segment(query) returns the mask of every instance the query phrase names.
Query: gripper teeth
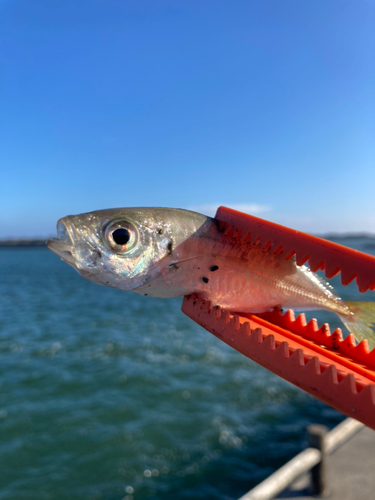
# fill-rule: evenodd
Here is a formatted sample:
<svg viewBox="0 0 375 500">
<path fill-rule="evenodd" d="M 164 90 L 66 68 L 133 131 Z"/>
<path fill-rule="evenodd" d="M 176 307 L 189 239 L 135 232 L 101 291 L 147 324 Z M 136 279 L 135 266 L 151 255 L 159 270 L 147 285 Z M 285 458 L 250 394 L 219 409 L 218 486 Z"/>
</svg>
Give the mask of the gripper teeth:
<svg viewBox="0 0 375 500">
<path fill-rule="evenodd" d="M 231 317 L 229 311 L 225 310 L 224 310 L 221 317 L 222 322 L 226 325 L 230 323 Z"/>
<path fill-rule="evenodd" d="M 355 349 L 358 355 L 367 354 L 369 354 L 370 350 L 369 348 L 368 341 L 365 339 L 364 338 L 356 347 L 355 345 Z"/>
<path fill-rule="evenodd" d="M 296 260 L 297 265 L 300 266 L 304 265 L 308 260 L 309 258 L 308 254 L 303 254 L 303 255 L 298 257 Z"/>
<path fill-rule="evenodd" d="M 223 232 L 228 241 L 232 239 L 232 244 L 239 244 L 243 246 L 243 253 L 248 246 L 257 244 L 275 255 L 282 253 L 287 260 L 295 256 L 298 266 L 308 262 L 312 271 L 324 270 L 327 278 L 329 279 L 341 272 L 341 282 L 346 286 L 355 279 L 360 293 L 369 290 L 375 290 L 375 257 L 370 255 L 347 248 L 335 243 L 316 237 L 255 217 L 235 211 L 225 207 L 220 207 L 216 214 L 216 218 L 219 222 L 219 230 Z"/>
<path fill-rule="evenodd" d="M 329 337 L 331 337 L 330 328 L 328 323 L 323 323 L 321 327 L 318 330 L 318 332 L 322 334 L 324 336 L 328 338 Z"/>
<path fill-rule="evenodd" d="M 283 251 L 285 260 L 290 260 L 296 253 L 294 249 L 289 250 L 289 252 L 284 246 Z"/>
<path fill-rule="evenodd" d="M 325 263 L 323 260 L 319 260 L 316 262 L 311 258 L 309 258 L 309 265 L 312 272 L 316 272 L 319 270 L 325 270 Z"/>
<path fill-rule="evenodd" d="M 359 401 L 363 404 L 361 405 L 366 405 L 368 408 L 375 407 L 375 386 L 373 385 L 367 385 L 363 387 L 358 396 Z"/>
<path fill-rule="evenodd" d="M 340 267 L 332 265 L 328 266 L 326 263 L 325 274 L 325 276 L 329 279 L 330 279 L 340 273 Z M 311 267 L 310 265 L 311 270 L 313 270 Z"/>
<path fill-rule="evenodd" d="M 357 345 L 355 338 L 356 337 L 352 334 L 349 334 L 344 340 L 344 341 L 348 347 L 353 347 L 354 349 Z"/>
<path fill-rule="evenodd" d="M 272 244 L 271 240 L 268 240 L 261 246 L 262 250 L 266 250 L 270 249 L 270 248 Z"/>
<path fill-rule="evenodd" d="M 302 328 L 306 327 L 307 322 L 306 321 L 306 317 L 304 313 L 300 313 L 295 320 L 296 327 L 302 327 Z M 315 330 L 316 326 L 312 319 L 309 323 Z"/>
<path fill-rule="evenodd" d="M 250 337 L 251 333 L 252 333 L 249 322 L 245 322 L 241 325 L 239 334 L 246 338 Z"/>
<path fill-rule="evenodd" d="M 295 320 L 295 314 L 293 310 L 291 309 L 290 309 L 285 312 L 284 317 L 287 321 L 292 322 L 296 321 Z M 278 312 L 280 316 L 284 316 L 283 315 L 282 311 L 278 311 L 280 310 L 276 311 Z"/>
<path fill-rule="evenodd" d="M 309 376 L 320 375 L 321 373 L 321 368 L 319 360 L 317 356 L 313 356 L 305 365 L 306 372 L 307 372 Z"/>
<path fill-rule="evenodd" d="M 239 316 L 238 315 L 234 315 L 231 321 L 232 327 L 233 327 L 235 331 L 237 331 L 239 330 L 241 325 L 240 324 Z"/>
<path fill-rule="evenodd" d="M 351 373 L 342 378 L 338 385 L 338 389 L 344 393 L 351 392 L 352 394 L 356 394 L 360 391 L 358 391 L 356 382 L 353 374 Z"/>
<path fill-rule="evenodd" d="M 284 341 L 281 341 L 275 350 L 275 354 L 280 358 L 282 359 L 286 359 L 290 357 L 290 352 L 288 342 Z"/>
<path fill-rule="evenodd" d="M 219 319 L 222 314 L 222 309 L 220 307 L 216 306 L 213 310 L 212 313 L 216 319 Z"/>
<path fill-rule="evenodd" d="M 353 339 L 343 339 L 339 329 L 330 334 L 328 327 L 320 328 L 314 322 L 303 327 L 304 319 L 295 319 L 292 313 L 281 314 L 277 311 L 269 314 L 269 316 L 280 321 L 281 326 L 277 326 L 254 315 L 231 314 L 228 310 L 219 312 L 217 307 L 211 308 L 195 295 L 184 299 L 182 311 L 216 336 L 251 359 L 334 407 L 349 416 L 354 417 L 375 430 L 375 350 L 369 353 L 365 342 L 355 345 Z M 339 347 L 337 351 L 334 347 L 321 349 L 322 339 L 335 339 Z M 313 331 L 318 341 L 309 341 L 300 333 L 307 329 Z M 299 334 L 294 334 L 292 328 L 298 323 Z M 361 360 L 355 363 L 356 356 Z"/>
<path fill-rule="evenodd" d="M 247 245 L 251 244 L 251 234 L 248 232 L 247 232 L 243 234 L 242 233 L 241 242 L 243 245 Z"/>
<path fill-rule="evenodd" d="M 344 286 L 346 286 L 348 285 L 356 278 L 356 274 L 350 271 L 342 270 L 341 273 L 341 281 Z"/>
<path fill-rule="evenodd" d="M 319 327 L 317 320 L 313 318 L 306 325 L 305 317 L 303 313 L 295 318 L 293 312 L 289 310 L 282 314 L 278 309 L 270 312 L 257 315 L 272 324 L 277 325 L 304 338 L 308 339 L 316 343 L 334 351 L 339 354 L 346 356 L 355 362 L 368 366 L 371 370 L 375 370 L 375 349 L 370 351 L 368 347 L 368 343 L 365 339 L 357 345 L 354 335 L 350 334 L 344 339 L 340 328 L 338 328 L 331 334 L 328 322 Z"/>
<path fill-rule="evenodd" d="M 269 351 L 275 351 L 276 347 L 275 342 L 275 337 L 271 334 L 272 335 L 267 335 L 263 340 L 262 345 L 262 349 Z"/>
<path fill-rule="evenodd" d="M 375 368 L 375 349 L 373 349 L 370 353 L 366 355 L 367 363 L 369 367 Z"/>
<path fill-rule="evenodd" d="M 302 349 L 296 349 L 292 354 L 290 357 L 290 363 L 294 364 L 298 366 L 304 366 L 305 364 L 304 358 L 303 351 Z"/>
<path fill-rule="evenodd" d="M 322 381 L 329 384 L 333 383 L 334 384 L 338 384 L 338 376 L 336 367 L 333 365 L 323 366 L 325 365 L 321 364 L 321 368 L 322 374 L 321 372 Z"/>
<path fill-rule="evenodd" d="M 262 330 L 259 328 L 257 328 L 253 330 L 250 337 L 250 341 L 254 344 L 259 345 L 263 343 L 263 339 Z"/>
</svg>

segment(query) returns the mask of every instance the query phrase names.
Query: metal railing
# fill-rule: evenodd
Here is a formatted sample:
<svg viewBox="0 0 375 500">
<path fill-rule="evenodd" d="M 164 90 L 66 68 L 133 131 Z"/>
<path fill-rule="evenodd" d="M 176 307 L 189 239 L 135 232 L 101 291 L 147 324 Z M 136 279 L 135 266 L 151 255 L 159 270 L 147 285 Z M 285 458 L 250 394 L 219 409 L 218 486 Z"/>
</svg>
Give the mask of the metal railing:
<svg viewBox="0 0 375 500">
<path fill-rule="evenodd" d="M 349 417 L 329 432 L 325 426 L 317 425 L 312 425 L 308 427 L 308 440 L 310 447 L 303 451 L 297 455 L 265 480 L 241 497 L 239 500 L 270 500 L 274 498 L 288 487 L 291 483 L 304 474 L 311 471 L 312 475 L 312 486 L 314 495 L 318 496 L 322 496 L 328 491 L 326 468 L 326 456 L 334 451 L 342 445 L 355 434 L 365 426 L 358 421 L 350 418 Z"/>
</svg>

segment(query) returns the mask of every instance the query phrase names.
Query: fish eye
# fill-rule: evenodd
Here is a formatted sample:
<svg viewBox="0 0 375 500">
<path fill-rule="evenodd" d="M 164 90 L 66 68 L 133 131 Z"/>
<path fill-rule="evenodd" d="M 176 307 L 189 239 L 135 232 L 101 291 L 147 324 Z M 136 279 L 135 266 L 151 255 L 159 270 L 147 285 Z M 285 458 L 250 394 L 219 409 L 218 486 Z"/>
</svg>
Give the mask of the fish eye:
<svg viewBox="0 0 375 500">
<path fill-rule="evenodd" d="M 120 254 L 122 253 L 126 253 L 132 249 L 138 240 L 138 233 L 136 229 L 133 225 L 126 221 L 114 221 L 107 224 L 104 228 L 104 238 L 105 242 L 109 248 Z"/>
<path fill-rule="evenodd" d="M 117 228 L 119 229 L 115 229 L 112 233 L 112 237 L 114 241 L 117 245 L 126 245 L 130 239 L 130 233 L 127 229 L 123 228 Z"/>
</svg>

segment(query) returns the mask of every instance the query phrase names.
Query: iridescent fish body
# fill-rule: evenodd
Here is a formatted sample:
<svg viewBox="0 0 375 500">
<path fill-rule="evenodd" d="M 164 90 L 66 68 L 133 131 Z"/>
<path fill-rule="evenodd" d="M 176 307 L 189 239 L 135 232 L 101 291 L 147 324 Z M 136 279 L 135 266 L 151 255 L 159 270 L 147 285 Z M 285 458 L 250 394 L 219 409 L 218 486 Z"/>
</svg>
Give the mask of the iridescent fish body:
<svg viewBox="0 0 375 500">
<path fill-rule="evenodd" d="M 218 221 L 198 213 L 179 209 L 161 208 L 125 208 L 99 211 L 61 218 L 57 224 L 58 238 L 47 241 L 48 247 L 78 271 L 80 275 L 96 283 L 154 297 L 168 298 L 196 293 L 213 304 L 232 311 L 259 313 L 275 308 L 322 309 L 335 312 L 358 339 L 366 338 L 371 341 L 374 337 L 371 325 L 375 319 L 375 304 L 364 302 L 343 302 L 331 287 L 305 266 L 297 266 L 294 259 L 285 260 L 282 254 L 275 255 L 256 246 L 237 243 L 223 234 L 220 230 Z"/>
</svg>

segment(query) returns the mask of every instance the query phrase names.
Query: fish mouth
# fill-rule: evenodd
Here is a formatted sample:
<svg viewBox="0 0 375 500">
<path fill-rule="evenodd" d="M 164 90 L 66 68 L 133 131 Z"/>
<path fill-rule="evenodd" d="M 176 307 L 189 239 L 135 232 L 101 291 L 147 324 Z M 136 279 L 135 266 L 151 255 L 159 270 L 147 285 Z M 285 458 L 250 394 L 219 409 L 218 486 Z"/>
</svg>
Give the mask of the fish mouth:
<svg viewBox="0 0 375 500">
<path fill-rule="evenodd" d="M 46 244 L 49 249 L 56 254 L 63 260 L 67 263 L 75 267 L 75 260 L 73 255 L 74 245 L 72 235 L 73 237 L 73 228 L 71 224 L 65 219 L 60 219 L 57 223 L 57 234 L 58 238 L 53 238 L 47 241 Z"/>
</svg>

